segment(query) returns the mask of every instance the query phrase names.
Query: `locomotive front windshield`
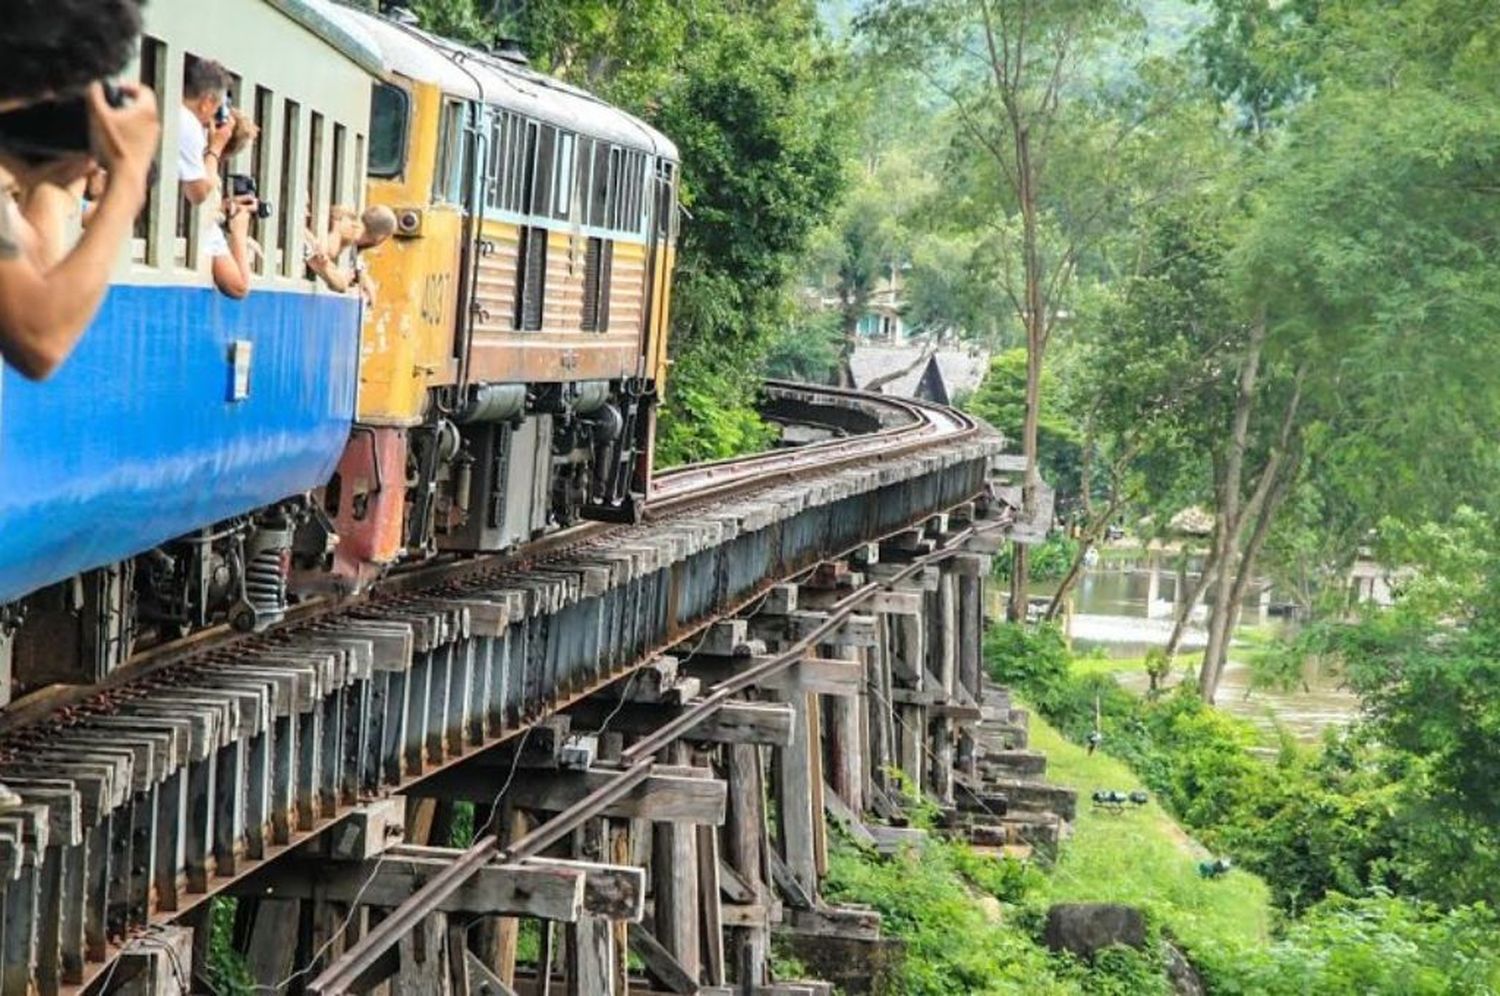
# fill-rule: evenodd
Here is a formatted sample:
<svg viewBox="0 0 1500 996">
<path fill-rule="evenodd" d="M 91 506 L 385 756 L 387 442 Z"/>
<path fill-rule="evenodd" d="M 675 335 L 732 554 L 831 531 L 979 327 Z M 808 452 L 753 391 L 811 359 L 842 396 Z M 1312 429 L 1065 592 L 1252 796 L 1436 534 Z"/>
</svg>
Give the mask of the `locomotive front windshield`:
<svg viewBox="0 0 1500 996">
<path fill-rule="evenodd" d="M 367 169 L 369 175 L 377 177 L 392 177 L 400 174 L 404 166 L 410 106 L 410 100 L 406 91 L 395 85 L 381 82 L 372 87 L 369 151 Z"/>
</svg>

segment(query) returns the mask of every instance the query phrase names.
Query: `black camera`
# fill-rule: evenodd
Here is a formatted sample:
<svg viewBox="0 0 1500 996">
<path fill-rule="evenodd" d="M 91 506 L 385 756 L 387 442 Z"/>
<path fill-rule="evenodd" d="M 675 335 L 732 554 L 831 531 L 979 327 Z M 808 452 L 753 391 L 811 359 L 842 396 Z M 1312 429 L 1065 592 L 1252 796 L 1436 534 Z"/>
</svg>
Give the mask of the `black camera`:
<svg viewBox="0 0 1500 996">
<path fill-rule="evenodd" d="M 0 115 L 0 148 L 30 163 L 39 163 L 71 154 L 88 154 L 92 150 L 89 107 L 85 94 L 79 94 L 36 102 Z M 121 89 L 105 81 L 103 87 L 105 101 L 114 108 L 122 107 L 126 99 Z"/>
<path fill-rule="evenodd" d="M 230 198 L 237 199 L 243 197 L 258 197 L 258 189 L 254 178 L 247 174 L 229 174 L 230 192 Z M 272 206 L 271 202 L 259 199 L 255 217 L 263 220 L 269 218 L 272 212 Z"/>
</svg>

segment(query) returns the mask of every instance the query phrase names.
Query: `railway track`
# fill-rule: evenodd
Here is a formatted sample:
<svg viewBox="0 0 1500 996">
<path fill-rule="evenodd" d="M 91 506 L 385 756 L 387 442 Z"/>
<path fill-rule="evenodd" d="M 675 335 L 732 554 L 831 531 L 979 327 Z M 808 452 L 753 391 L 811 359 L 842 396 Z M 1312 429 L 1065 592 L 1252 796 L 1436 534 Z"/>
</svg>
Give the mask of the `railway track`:
<svg viewBox="0 0 1500 996">
<path fill-rule="evenodd" d="M 152 925 L 177 919 L 247 874 L 272 862 L 370 800 L 410 788 L 606 686 L 824 559 L 869 543 L 983 494 L 1000 439 L 968 417 L 936 405 L 772 381 L 766 403 L 792 421 L 798 414 L 864 431 L 807 447 L 675 469 L 658 475 L 641 524 L 588 524 L 556 534 L 511 555 L 431 565 L 397 576 L 364 600 L 307 606 L 270 633 L 249 636 L 216 633 L 144 656 L 93 689 L 72 689 L 19 705 L 0 727 L 0 778 L 22 796 L 23 806 L 0 812 L 1 995 L 103 988 L 122 944 Z M 427 893 L 399 909 L 314 985 L 321 992 L 344 992 L 377 961 L 388 941 L 493 854 L 491 837 Z M 582 819 L 650 771 L 653 736 L 620 763 L 616 776 L 569 819 Z M 506 855 L 524 858 L 575 825 L 559 816 Z M 678 725 L 691 726 L 735 689 L 713 689 Z M 808 641 L 841 623 L 852 602 L 813 624 Z"/>
</svg>

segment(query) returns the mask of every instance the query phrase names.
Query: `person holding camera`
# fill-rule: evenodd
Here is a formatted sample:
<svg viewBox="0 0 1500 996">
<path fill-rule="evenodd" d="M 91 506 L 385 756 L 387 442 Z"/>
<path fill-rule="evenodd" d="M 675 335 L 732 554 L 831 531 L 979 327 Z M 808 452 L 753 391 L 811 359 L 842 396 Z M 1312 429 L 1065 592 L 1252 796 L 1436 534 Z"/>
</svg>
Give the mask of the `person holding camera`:
<svg viewBox="0 0 1500 996">
<path fill-rule="evenodd" d="M 234 133 L 235 123 L 226 99 L 231 77 L 220 63 L 211 60 L 193 58 L 188 60 L 184 73 L 182 105 L 179 110 L 178 147 L 178 179 L 184 197 L 193 205 L 208 203 L 219 187 L 219 167 Z"/>
<path fill-rule="evenodd" d="M 255 194 L 250 193 L 223 198 L 223 220 L 211 227 L 206 234 L 204 253 L 211 257 L 211 273 L 214 284 L 219 291 L 232 299 L 241 300 L 249 295 L 251 287 L 251 240 L 249 234 L 251 219 L 257 216 L 260 206 Z"/>
<path fill-rule="evenodd" d="M 54 0 L 46 4 L 22 4 L 8 10 L 0 45 L 0 205 L 0 357 L 28 379 L 46 379 L 66 360 L 93 318 L 106 293 L 112 266 L 145 199 L 151 163 L 158 147 L 160 124 L 155 96 L 149 88 L 132 83 L 109 88 L 101 81 L 125 68 L 141 28 L 139 0 Z M 108 167 L 108 181 L 83 237 L 69 249 L 65 235 L 80 203 L 74 188 L 98 163 Z"/>
<path fill-rule="evenodd" d="M 250 294 L 251 257 L 260 251 L 249 234 L 252 219 L 270 217 L 270 204 L 260 200 L 254 179 L 248 175 L 232 173 L 228 176 L 229 186 L 222 201 L 221 212 L 205 235 L 203 252 L 210 258 L 210 273 L 217 289 L 230 298 L 241 300 Z M 260 129 L 248 116 L 232 108 L 229 114 L 231 135 L 222 152 L 226 160 L 232 159 L 257 139 Z"/>
</svg>

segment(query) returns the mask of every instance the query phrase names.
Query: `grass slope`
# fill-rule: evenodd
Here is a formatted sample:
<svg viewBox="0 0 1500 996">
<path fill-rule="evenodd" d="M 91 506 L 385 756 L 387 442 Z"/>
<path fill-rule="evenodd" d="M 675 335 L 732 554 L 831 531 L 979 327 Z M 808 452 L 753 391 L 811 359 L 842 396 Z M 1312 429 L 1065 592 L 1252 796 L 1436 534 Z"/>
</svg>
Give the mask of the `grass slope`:
<svg viewBox="0 0 1500 996">
<path fill-rule="evenodd" d="M 1056 866 L 1046 878 L 1043 889 L 1049 901 L 1116 901 L 1148 908 L 1158 923 L 1193 951 L 1264 945 L 1269 939 L 1271 920 L 1269 889 L 1258 877 L 1238 869 L 1216 880 L 1201 879 L 1196 864 L 1208 854 L 1153 801 L 1141 810 L 1133 807 L 1118 815 L 1095 809 L 1088 798 L 1095 789 L 1131 790 L 1141 786 L 1126 764 L 1097 752 L 1090 756 L 1085 749 L 1068 741 L 1033 712 L 1030 728 L 1032 746 L 1048 754 L 1048 780 L 1078 789 L 1081 804 L 1071 838 L 1064 843 Z"/>
</svg>

